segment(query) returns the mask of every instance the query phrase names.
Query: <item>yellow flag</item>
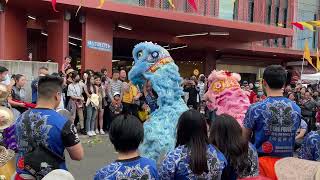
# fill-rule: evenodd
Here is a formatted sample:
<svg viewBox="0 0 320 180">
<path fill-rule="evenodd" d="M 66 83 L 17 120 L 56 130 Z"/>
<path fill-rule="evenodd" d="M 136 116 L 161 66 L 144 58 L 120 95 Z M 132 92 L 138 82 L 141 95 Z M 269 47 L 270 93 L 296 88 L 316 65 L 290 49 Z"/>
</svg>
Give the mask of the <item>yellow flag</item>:
<svg viewBox="0 0 320 180">
<path fill-rule="evenodd" d="M 175 8 L 175 5 L 174 5 L 172 0 L 168 0 L 169 3 L 172 8 Z"/>
<path fill-rule="evenodd" d="M 302 25 L 306 28 L 310 30 L 311 31 L 315 31 L 313 25 L 310 24 L 306 22 L 297 22 L 300 23 Z"/>
<path fill-rule="evenodd" d="M 316 27 L 320 27 L 320 20 L 316 21 L 308 21 L 307 23 L 312 25 Z"/>
<path fill-rule="evenodd" d="M 309 64 L 313 66 L 314 68 L 313 62 L 312 64 L 312 59 L 310 53 L 309 44 L 307 38 L 305 41 L 304 53 L 303 58 L 309 62 Z"/>
<path fill-rule="evenodd" d="M 317 56 L 316 54 L 317 60 L 317 70 L 320 71 L 320 59 L 319 54 L 319 50 L 317 47 Z"/>
<path fill-rule="evenodd" d="M 276 24 L 280 27 L 284 27 L 285 26 L 281 23 Z"/>
<path fill-rule="evenodd" d="M 102 8 L 105 2 L 105 0 L 100 0 L 100 3 L 98 7 L 96 8 Z"/>
</svg>

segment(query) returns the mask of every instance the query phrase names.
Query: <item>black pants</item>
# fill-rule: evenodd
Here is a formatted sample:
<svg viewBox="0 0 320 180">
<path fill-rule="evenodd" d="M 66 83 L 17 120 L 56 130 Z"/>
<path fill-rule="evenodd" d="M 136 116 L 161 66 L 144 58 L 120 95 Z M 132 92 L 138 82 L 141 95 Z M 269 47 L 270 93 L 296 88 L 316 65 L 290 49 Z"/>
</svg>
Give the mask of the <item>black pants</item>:
<svg viewBox="0 0 320 180">
<path fill-rule="evenodd" d="M 317 129 L 316 125 L 316 121 L 315 117 L 304 117 L 304 118 L 308 125 L 308 132 L 313 131 Z"/>
<path fill-rule="evenodd" d="M 103 117 L 104 121 L 104 125 L 103 129 L 107 131 L 109 131 L 112 120 L 112 118 L 111 113 L 109 109 L 109 105 L 107 105 L 106 107 L 105 105 L 104 111 L 104 115 Z"/>
<path fill-rule="evenodd" d="M 192 102 L 188 102 L 187 105 L 187 106 L 196 110 L 198 110 L 198 104 L 200 103 L 196 102 L 190 101 Z"/>
</svg>

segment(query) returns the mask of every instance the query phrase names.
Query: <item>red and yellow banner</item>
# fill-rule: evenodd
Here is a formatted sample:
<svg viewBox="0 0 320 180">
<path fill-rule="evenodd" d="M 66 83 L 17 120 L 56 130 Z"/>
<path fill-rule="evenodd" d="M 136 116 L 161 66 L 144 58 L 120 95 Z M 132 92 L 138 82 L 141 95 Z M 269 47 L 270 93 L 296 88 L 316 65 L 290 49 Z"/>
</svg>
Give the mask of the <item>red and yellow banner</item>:
<svg viewBox="0 0 320 180">
<path fill-rule="evenodd" d="M 188 0 L 189 3 L 196 12 L 197 10 L 197 6 L 195 2 L 195 0 Z"/>
<path fill-rule="evenodd" d="M 320 27 L 320 20 L 316 21 L 309 21 L 293 22 L 291 23 L 292 25 L 301 30 L 303 30 L 307 29 L 311 31 L 315 31 L 315 28 Z"/>
</svg>

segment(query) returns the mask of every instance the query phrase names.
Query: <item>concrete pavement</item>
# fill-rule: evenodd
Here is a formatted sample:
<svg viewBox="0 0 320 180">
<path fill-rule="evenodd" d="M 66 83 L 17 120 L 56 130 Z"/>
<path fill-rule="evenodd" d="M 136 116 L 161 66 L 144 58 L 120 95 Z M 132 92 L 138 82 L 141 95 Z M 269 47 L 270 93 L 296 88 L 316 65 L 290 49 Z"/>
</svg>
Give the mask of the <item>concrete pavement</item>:
<svg viewBox="0 0 320 180">
<path fill-rule="evenodd" d="M 70 160 L 68 153 L 65 154 L 69 171 L 72 173 L 76 180 L 92 180 L 94 176 L 96 171 L 108 163 L 112 162 L 116 157 L 116 153 L 112 145 L 109 140 L 109 137 L 106 135 L 102 136 L 98 136 L 90 138 L 87 136 L 80 136 L 81 141 L 83 145 L 85 152 L 85 156 L 83 160 L 79 162 Z"/>
</svg>

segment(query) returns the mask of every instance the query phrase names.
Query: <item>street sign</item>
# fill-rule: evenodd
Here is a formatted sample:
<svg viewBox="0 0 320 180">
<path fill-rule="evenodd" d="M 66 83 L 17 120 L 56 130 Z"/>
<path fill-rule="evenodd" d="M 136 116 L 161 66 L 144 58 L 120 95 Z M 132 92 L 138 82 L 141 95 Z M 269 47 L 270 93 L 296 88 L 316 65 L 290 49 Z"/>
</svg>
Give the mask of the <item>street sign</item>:
<svg viewBox="0 0 320 180">
<path fill-rule="evenodd" d="M 108 43 L 104 42 L 100 42 L 89 40 L 87 42 L 87 47 L 93 49 L 95 49 L 101 51 L 112 52 L 112 45 Z"/>
</svg>

